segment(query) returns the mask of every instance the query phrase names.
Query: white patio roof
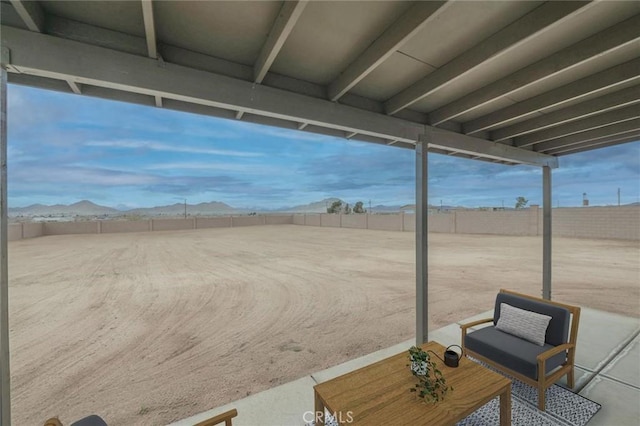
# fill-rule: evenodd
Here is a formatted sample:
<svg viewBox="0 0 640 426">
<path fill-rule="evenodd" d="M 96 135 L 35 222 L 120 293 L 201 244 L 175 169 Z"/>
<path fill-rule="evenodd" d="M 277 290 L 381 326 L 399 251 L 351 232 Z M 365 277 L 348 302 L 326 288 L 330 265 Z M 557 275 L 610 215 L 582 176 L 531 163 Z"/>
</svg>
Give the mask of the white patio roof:
<svg viewBox="0 0 640 426">
<path fill-rule="evenodd" d="M 567 2 L 452 1 L 448 2 L 362 1 L 41 1 L 1 1 L 3 61 L 8 64 L 9 82 L 37 87 L 259 123 L 412 149 L 420 134 L 433 130 L 429 151 L 510 164 L 525 163 L 555 167 L 559 156 L 640 139 L 640 3 L 624 1 Z"/>
<path fill-rule="evenodd" d="M 0 423 L 10 425 L 6 189 L 6 82 L 232 119 L 264 124 L 416 150 L 416 341 L 426 341 L 428 328 L 427 209 L 427 151 L 511 165 L 529 163 L 543 168 L 543 296 L 551 299 L 551 169 L 557 167 L 559 156 L 640 140 L 640 1 L 435 1 L 425 2 L 395 1 L 53 1 L 0 0 L 0 27 L 2 70 L 0 168 Z"/>
</svg>

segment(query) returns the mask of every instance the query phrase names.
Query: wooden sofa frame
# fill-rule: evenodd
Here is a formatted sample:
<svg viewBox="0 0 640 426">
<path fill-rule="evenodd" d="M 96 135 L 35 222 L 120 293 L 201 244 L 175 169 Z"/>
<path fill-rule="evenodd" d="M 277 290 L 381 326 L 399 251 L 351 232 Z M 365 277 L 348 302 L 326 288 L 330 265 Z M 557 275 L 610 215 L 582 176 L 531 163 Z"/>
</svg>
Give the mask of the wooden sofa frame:
<svg viewBox="0 0 640 426">
<path fill-rule="evenodd" d="M 211 426 L 219 424 L 224 422 L 226 426 L 232 426 L 232 418 L 237 417 L 238 413 L 236 409 L 233 409 L 215 416 L 206 420 L 200 422 L 193 426 Z"/>
<path fill-rule="evenodd" d="M 544 412 L 545 406 L 546 389 L 564 376 L 567 375 L 567 385 L 572 389 L 575 384 L 574 368 L 578 329 L 580 314 L 580 308 L 575 306 L 564 304 L 507 290 L 501 288 L 500 293 L 505 293 L 543 303 L 545 303 L 567 309 L 570 313 L 571 317 L 571 324 L 568 343 L 559 345 L 537 356 L 537 369 L 538 375 L 537 379 L 533 379 L 501 365 L 483 356 L 465 348 L 465 339 L 468 329 L 475 326 L 493 321 L 494 317 L 475 321 L 460 326 L 462 334 L 462 346 L 465 355 L 473 357 L 482 361 L 538 389 L 538 408 Z M 545 375 L 546 367 L 546 361 L 551 357 L 564 351 L 567 351 L 567 359 L 559 368 Z"/>
</svg>

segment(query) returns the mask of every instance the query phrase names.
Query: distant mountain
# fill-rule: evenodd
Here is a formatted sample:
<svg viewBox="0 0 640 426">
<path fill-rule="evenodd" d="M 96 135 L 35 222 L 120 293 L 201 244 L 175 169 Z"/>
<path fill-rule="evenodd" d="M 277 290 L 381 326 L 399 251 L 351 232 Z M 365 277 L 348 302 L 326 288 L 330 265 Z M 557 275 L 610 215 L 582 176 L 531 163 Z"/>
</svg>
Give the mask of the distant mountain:
<svg viewBox="0 0 640 426">
<path fill-rule="evenodd" d="M 371 212 L 374 213 L 389 213 L 400 212 L 403 208 L 403 206 L 393 206 L 381 205 L 371 206 Z M 366 207 L 367 209 L 368 211 L 368 207 Z"/>
<path fill-rule="evenodd" d="M 237 214 L 246 212 L 245 210 L 232 207 L 222 202 L 214 201 L 215 202 L 202 203 L 194 205 L 188 204 L 186 206 L 187 214 L 191 216 L 220 215 L 237 213 Z M 161 215 L 172 216 L 179 216 L 184 215 L 185 209 L 185 203 L 177 203 L 172 205 L 151 207 L 152 208 L 140 208 L 129 210 L 123 213 L 147 216 L 157 216 Z"/>
<path fill-rule="evenodd" d="M 285 207 L 276 210 L 281 212 L 304 213 L 327 213 L 327 208 L 337 201 L 342 201 L 344 204 L 344 201 L 338 198 L 328 198 L 323 200 L 302 205 L 298 205 L 291 207 Z"/>
<path fill-rule="evenodd" d="M 127 210 L 110 208 L 111 207 L 101 206 L 87 200 L 85 200 L 69 205 L 48 205 L 36 204 L 25 207 L 13 208 L 8 208 L 8 216 L 13 217 L 25 216 L 29 217 L 42 216 L 106 216 L 129 215 L 154 216 L 182 216 L 186 206 L 182 203 L 177 203 L 172 205 L 147 208 L 140 208 Z M 234 208 L 224 203 L 215 201 L 214 202 L 202 203 L 194 205 L 187 204 L 187 214 L 192 216 L 197 215 L 212 215 L 241 214 L 247 211 Z"/>
<path fill-rule="evenodd" d="M 69 205 L 48 205 L 36 204 L 25 207 L 15 208 L 8 208 L 8 217 L 63 216 L 111 216 L 134 215 L 151 217 L 158 216 L 181 217 L 185 212 L 185 203 L 177 203 L 170 205 L 142 208 L 128 209 L 122 204 L 118 205 L 118 209 L 99 205 L 87 200 L 85 200 Z M 326 213 L 328 207 L 337 201 L 341 201 L 344 206 L 345 201 L 335 197 L 333 197 L 301 205 L 272 209 L 255 207 L 250 209 L 246 208 L 235 208 L 223 202 L 217 201 L 186 205 L 187 215 L 192 216 L 209 216 L 239 214 L 246 214 L 252 212 L 277 213 Z M 378 205 L 371 207 L 371 213 L 394 213 L 402 211 L 412 211 L 416 209 L 414 204 L 406 205 Z M 455 206 L 442 206 L 443 210 L 455 209 Z M 439 209 L 442 207 L 429 205 L 429 209 Z M 355 202 L 349 204 L 352 209 Z M 369 211 L 369 206 L 363 206 Z"/>
<path fill-rule="evenodd" d="M 53 215 L 82 216 L 110 215 L 119 214 L 118 210 L 108 207 L 99 205 L 87 200 L 82 201 L 69 205 L 64 205 L 58 204 L 54 205 L 50 205 L 35 204 L 30 206 L 19 208 L 8 208 L 8 216 L 16 217 L 17 216 L 42 216 Z"/>
</svg>

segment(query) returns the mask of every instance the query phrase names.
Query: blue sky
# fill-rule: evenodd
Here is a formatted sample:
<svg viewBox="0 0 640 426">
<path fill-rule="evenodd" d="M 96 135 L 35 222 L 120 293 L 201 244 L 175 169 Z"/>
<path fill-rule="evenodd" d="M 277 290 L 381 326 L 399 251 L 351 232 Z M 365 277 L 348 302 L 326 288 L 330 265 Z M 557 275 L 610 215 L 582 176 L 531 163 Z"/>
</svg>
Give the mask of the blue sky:
<svg viewBox="0 0 640 426">
<path fill-rule="evenodd" d="M 336 196 L 352 203 L 361 200 L 366 203 L 393 205 L 411 204 L 414 200 L 414 154 L 412 150 L 382 146 L 252 124 L 18 86 L 9 84 L 8 96 L 9 132 L 8 153 L 9 207 L 21 207 L 33 204 L 69 204 L 85 199 L 110 207 L 129 208 L 171 204 L 185 200 L 190 204 L 213 201 L 222 201 L 235 207 L 256 208 L 274 208 L 303 204 Z M 429 203 L 472 207 L 487 206 L 514 206 L 517 196 L 523 196 L 533 204 L 541 204 L 541 172 L 538 168 L 522 166 L 511 167 L 432 154 L 429 160 Z M 585 191 L 592 205 L 617 204 L 617 189 L 621 190 L 622 204 L 640 201 L 640 141 L 560 158 L 560 168 L 553 171 L 553 206 L 580 206 Z"/>
</svg>

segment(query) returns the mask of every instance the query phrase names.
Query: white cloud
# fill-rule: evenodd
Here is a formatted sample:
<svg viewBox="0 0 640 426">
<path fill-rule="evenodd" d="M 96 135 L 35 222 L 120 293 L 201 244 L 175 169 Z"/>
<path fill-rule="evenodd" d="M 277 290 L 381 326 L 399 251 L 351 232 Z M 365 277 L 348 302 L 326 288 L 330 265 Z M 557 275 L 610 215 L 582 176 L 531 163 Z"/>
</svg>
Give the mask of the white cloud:
<svg viewBox="0 0 640 426">
<path fill-rule="evenodd" d="M 156 151 L 171 152 L 177 152 L 197 154 L 214 155 L 241 157 L 262 157 L 263 153 L 226 150 L 220 149 L 202 148 L 187 146 L 174 145 L 153 141 L 131 140 L 123 140 L 90 141 L 84 144 L 90 146 L 113 148 L 136 149 L 144 149 Z"/>
<path fill-rule="evenodd" d="M 229 172 L 239 172 L 245 174 L 263 174 L 282 173 L 284 169 L 274 166 L 249 164 L 245 163 L 239 163 L 235 164 L 218 162 L 177 162 L 173 163 L 154 164 L 144 167 L 145 170 L 199 170 L 211 172 L 218 172 L 222 171 Z"/>
</svg>

